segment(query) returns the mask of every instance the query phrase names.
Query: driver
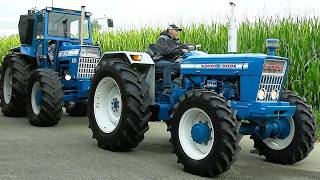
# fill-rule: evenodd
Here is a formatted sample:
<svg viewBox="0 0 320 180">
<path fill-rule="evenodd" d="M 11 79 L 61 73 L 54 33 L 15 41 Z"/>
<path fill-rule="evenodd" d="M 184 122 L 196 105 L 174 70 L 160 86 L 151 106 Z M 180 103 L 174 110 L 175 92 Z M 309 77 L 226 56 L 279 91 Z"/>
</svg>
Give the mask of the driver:
<svg viewBox="0 0 320 180">
<path fill-rule="evenodd" d="M 161 32 L 156 44 L 155 45 L 157 48 L 160 54 L 160 58 L 157 60 L 155 60 L 155 65 L 157 69 L 161 69 L 163 70 L 164 88 L 164 93 L 169 93 L 171 89 L 171 73 L 173 70 L 177 70 L 176 71 L 180 69 L 180 64 L 174 62 L 178 59 L 178 58 L 188 51 L 185 47 L 184 49 L 183 46 L 178 37 L 180 33 L 179 32 L 183 30 L 174 24 L 172 24 L 168 26 L 168 27 L 165 31 Z"/>
</svg>

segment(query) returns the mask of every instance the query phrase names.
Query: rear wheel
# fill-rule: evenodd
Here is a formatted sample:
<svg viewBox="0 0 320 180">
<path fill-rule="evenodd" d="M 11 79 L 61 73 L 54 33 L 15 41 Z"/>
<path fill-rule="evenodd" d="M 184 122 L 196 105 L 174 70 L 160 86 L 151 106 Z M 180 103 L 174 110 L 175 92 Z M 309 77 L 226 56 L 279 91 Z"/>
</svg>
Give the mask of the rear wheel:
<svg viewBox="0 0 320 180">
<path fill-rule="evenodd" d="M 280 100 L 283 101 L 290 102 L 290 104 L 296 106 L 295 116 L 283 119 L 287 122 L 290 127 L 290 131 L 286 138 L 268 138 L 264 140 L 261 139 L 257 136 L 253 135 L 252 138 L 254 141 L 254 145 L 258 150 L 260 154 L 265 156 L 267 161 L 283 164 L 291 164 L 300 161 L 305 158 L 306 158 L 313 148 L 316 138 L 316 128 L 315 119 L 312 114 L 311 110 L 304 100 L 300 97 L 289 91 L 284 91 Z"/>
<path fill-rule="evenodd" d="M 177 105 L 173 112 L 172 124 L 170 129 L 171 133 L 171 141 L 174 148 L 174 152 L 178 158 L 178 163 L 182 163 L 184 165 L 184 169 L 188 172 L 202 176 L 213 176 L 218 175 L 229 169 L 232 164 L 236 161 L 237 155 L 240 150 L 239 143 L 240 139 L 239 128 L 240 124 L 233 116 L 233 114 L 230 108 L 225 101 L 215 93 L 202 91 L 193 91 L 187 93 Z"/>
<path fill-rule="evenodd" d="M 149 104 L 151 103 L 151 99 L 148 93 L 149 88 L 146 82 L 146 76 L 133 68 L 135 66 L 118 59 L 113 59 L 111 60 L 102 60 L 99 65 L 92 80 L 88 101 L 88 114 L 90 126 L 93 133 L 93 137 L 98 140 L 98 145 L 103 148 L 114 151 L 124 151 L 136 147 L 144 138 L 144 133 L 149 129 L 148 122 L 151 116 L 151 112 L 149 110 Z"/>
<path fill-rule="evenodd" d="M 36 69 L 33 73 L 28 84 L 27 95 L 28 93 L 27 102 L 27 114 L 31 125 L 44 127 L 49 126 L 53 126 L 57 124 L 61 117 L 62 113 L 63 100 L 63 96 L 61 80 L 58 73 L 52 70 L 48 69 Z"/>
<path fill-rule="evenodd" d="M 26 112 L 25 108 L 26 104 L 26 97 L 25 99 L 26 91 L 26 86 L 32 70 L 32 65 L 19 55 L 10 55 L 6 56 L 2 65 L 0 92 L 1 92 L 1 101 L 2 111 L 5 116 L 17 117 L 21 116 L 25 116 Z"/>
</svg>

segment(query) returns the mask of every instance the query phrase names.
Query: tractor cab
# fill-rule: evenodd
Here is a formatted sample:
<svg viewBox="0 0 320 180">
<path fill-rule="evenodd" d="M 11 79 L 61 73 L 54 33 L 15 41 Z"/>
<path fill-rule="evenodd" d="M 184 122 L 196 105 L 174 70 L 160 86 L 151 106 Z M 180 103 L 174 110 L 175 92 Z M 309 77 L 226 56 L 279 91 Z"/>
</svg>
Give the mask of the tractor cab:
<svg viewBox="0 0 320 180">
<path fill-rule="evenodd" d="M 84 12 L 84 6 L 81 11 L 58 8 L 48 7 L 42 10 L 29 10 L 27 15 L 20 16 L 19 27 L 19 31 L 21 44 L 20 49 L 20 53 L 26 55 L 35 59 L 38 67 L 52 69 L 60 74 L 62 78 L 62 82 L 64 86 L 64 101 L 77 101 L 86 99 L 88 89 L 90 85 L 90 79 L 94 72 L 94 70 L 100 59 L 100 50 L 98 46 L 92 46 L 92 29 L 91 12 Z"/>
<path fill-rule="evenodd" d="M 35 9 L 29 10 L 27 15 L 21 15 L 18 27 L 19 27 L 19 33 L 20 37 L 21 45 L 20 49 L 22 53 L 34 57 L 45 59 L 49 58 L 47 54 L 44 54 L 53 43 L 58 48 L 64 43 L 64 49 L 67 44 L 70 45 L 80 45 L 81 43 L 85 45 L 92 45 L 92 25 L 90 15 L 91 17 L 91 12 L 84 12 L 83 22 L 81 22 L 81 11 L 47 7 L 47 8 L 40 11 Z M 58 55 L 60 53 L 58 51 L 54 54 Z M 43 64 L 44 67 L 49 64 Z M 32 49 L 36 49 L 36 51 L 32 51 Z M 83 37 L 83 43 L 81 42 L 82 40 Z"/>
</svg>

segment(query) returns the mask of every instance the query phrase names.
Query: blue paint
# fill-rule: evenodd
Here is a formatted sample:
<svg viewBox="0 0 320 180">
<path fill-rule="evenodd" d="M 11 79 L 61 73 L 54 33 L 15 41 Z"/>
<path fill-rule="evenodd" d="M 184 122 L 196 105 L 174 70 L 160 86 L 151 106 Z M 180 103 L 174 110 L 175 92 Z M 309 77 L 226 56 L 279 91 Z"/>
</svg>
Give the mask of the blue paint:
<svg viewBox="0 0 320 180">
<path fill-rule="evenodd" d="M 289 104 L 289 102 L 275 101 L 277 102 L 265 102 L 261 101 L 245 102 L 240 102 L 234 101 L 230 104 L 233 110 L 237 111 L 237 116 L 239 119 L 243 119 L 250 120 L 258 122 L 263 120 L 266 121 L 271 121 L 279 117 L 289 117 L 293 116 L 295 111 L 296 107 Z"/>
<path fill-rule="evenodd" d="M 161 120 L 166 121 L 170 120 L 170 116 L 172 108 L 170 104 L 164 103 L 157 103 L 158 107 L 159 105 L 158 119 Z"/>
<path fill-rule="evenodd" d="M 191 130 L 191 136 L 194 142 L 199 143 L 199 144 L 206 143 L 210 140 L 211 136 L 211 130 L 207 123 L 204 123 L 200 122 L 194 125 L 193 126 Z"/>
<path fill-rule="evenodd" d="M 256 126 L 254 129 L 254 133 L 257 135 L 262 139 L 271 138 L 283 139 L 287 137 L 289 135 L 290 131 L 290 125 L 287 119 L 288 118 L 280 118 L 276 120 L 267 124 L 267 125 Z"/>
</svg>

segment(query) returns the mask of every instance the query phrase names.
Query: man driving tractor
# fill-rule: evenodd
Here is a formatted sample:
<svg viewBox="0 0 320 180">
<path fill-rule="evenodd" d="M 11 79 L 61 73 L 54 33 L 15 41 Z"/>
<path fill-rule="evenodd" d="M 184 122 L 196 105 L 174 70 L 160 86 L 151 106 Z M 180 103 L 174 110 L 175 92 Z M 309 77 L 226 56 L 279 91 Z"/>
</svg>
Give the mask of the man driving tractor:
<svg viewBox="0 0 320 180">
<path fill-rule="evenodd" d="M 155 50 L 158 52 L 154 52 L 160 55 L 156 58 L 154 58 L 155 62 L 155 65 L 156 69 L 162 69 L 163 71 L 163 78 L 164 82 L 163 85 L 164 89 L 164 93 L 169 93 L 171 89 L 171 72 L 174 71 L 178 71 L 180 68 L 180 64 L 175 62 L 178 58 L 188 51 L 188 49 L 183 46 L 179 39 L 179 32 L 183 30 L 174 24 L 170 24 L 167 29 L 161 32 L 156 44 L 154 44 Z"/>
</svg>

